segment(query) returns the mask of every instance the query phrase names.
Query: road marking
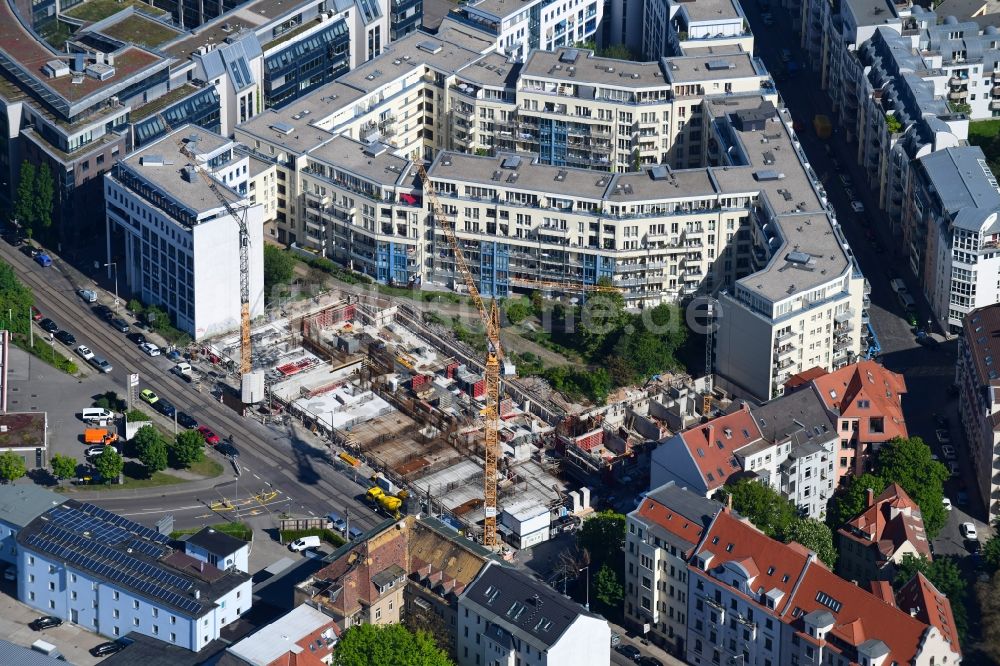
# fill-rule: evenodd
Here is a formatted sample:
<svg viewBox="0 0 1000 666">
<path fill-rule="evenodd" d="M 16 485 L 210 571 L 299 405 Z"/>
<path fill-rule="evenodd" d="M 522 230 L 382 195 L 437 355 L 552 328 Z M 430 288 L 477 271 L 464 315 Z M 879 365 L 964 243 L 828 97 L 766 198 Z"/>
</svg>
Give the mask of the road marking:
<svg viewBox="0 0 1000 666">
<path fill-rule="evenodd" d="M 253 475 L 255 479 L 260 480 L 261 480 L 261 477 L 255 473 Z"/>
<path fill-rule="evenodd" d="M 181 511 L 204 508 L 204 504 L 198 504 L 196 505 L 156 509 L 133 512 L 116 512 L 120 514 L 118 515 L 127 516 L 146 515 L 151 514 L 162 513 L 170 511 Z"/>
</svg>

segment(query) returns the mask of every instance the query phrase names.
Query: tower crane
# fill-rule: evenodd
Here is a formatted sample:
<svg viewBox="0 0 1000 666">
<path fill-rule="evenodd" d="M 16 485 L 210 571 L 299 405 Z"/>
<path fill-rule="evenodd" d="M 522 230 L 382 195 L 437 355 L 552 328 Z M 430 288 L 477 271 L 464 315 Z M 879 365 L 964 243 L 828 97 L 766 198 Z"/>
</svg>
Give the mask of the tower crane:
<svg viewBox="0 0 1000 666">
<path fill-rule="evenodd" d="M 221 190 L 217 181 L 199 164 L 198 159 L 190 145 L 180 139 L 176 141 L 181 153 L 191 160 L 191 166 L 201 177 L 232 219 L 236 222 L 239 228 L 240 290 L 241 313 L 240 326 L 240 361 L 239 368 L 241 381 L 244 388 L 252 370 L 252 359 L 249 272 L 249 252 L 250 238 L 246 218 L 246 209 L 236 210 Z M 157 117 L 161 120 L 168 134 L 174 131 L 162 114 L 158 113 Z M 244 389 L 244 397 L 248 393 Z"/>
<path fill-rule="evenodd" d="M 480 293 L 457 239 L 454 229 L 438 200 L 423 165 L 418 163 L 416 167 L 422 183 L 424 195 L 430 202 L 434 219 L 440 222 L 448 242 L 455 254 L 455 261 L 478 311 L 486 332 L 487 346 L 485 367 L 486 405 L 482 412 L 485 419 L 484 490 L 484 526 L 483 545 L 490 549 L 498 547 L 497 530 L 497 490 L 499 447 L 498 438 L 499 416 L 500 366 L 503 355 L 499 333 L 499 310 L 496 300 L 492 299 L 488 308 Z"/>
</svg>

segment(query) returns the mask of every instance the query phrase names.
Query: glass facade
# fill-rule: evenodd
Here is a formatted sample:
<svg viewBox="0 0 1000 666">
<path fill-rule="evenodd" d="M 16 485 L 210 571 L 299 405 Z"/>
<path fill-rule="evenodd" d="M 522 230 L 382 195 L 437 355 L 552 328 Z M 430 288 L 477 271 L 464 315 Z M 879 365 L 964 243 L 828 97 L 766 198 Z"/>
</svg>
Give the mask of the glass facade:
<svg viewBox="0 0 1000 666">
<path fill-rule="evenodd" d="M 422 0 L 394 0 L 391 4 L 391 41 L 396 41 L 409 34 L 416 31 L 420 27 L 422 20 Z"/>
<path fill-rule="evenodd" d="M 161 112 L 135 124 L 133 135 L 133 148 L 138 148 L 165 134 L 167 130 L 160 117 L 161 114 L 173 128 L 188 123 L 193 123 L 209 131 L 217 133 L 221 131 L 221 109 L 220 98 L 214 87 L 207 87 L 165 109 Z"/>
<path fill-rule="evenodd" d="M 349 68 L 349 32 L 345 21 L 339 19 L 328 27 L 290 45 L 265 59 L 264 86 L 265 106 L 279 108 L 344 74 Z"/>
</svg>

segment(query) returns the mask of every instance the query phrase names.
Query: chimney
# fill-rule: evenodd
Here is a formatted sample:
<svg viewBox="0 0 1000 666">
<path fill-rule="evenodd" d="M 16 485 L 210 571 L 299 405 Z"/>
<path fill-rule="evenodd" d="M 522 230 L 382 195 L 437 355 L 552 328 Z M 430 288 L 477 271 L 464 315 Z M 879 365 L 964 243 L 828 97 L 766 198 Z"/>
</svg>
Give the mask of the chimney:
<svg viewBox="0 0 1000 666">
<path fill-rule="evenodd" d="M 204 561 L 199 561 L 199 571 L 203 573 L 204 571 Z"/>
<path fill-rule="evenodd" d="M 714 424 L 709 421 L 703 429 L 703 434 L 704 434 L 709 445 L 711 445 L 712 441 L 714 438 Z"/>
<path fill-rule="evenodd" d="M 724 508 L 725 513 L 730 514 L 732 513 L 732 494 L 727 492 L 727 500 L 725 510 Z"/>
<path fill-rule="evenodd" d="M 866 507 L 871 507 L 874 503 L 874 492 L 872 488 L 866 488 Z"/>
</svg>

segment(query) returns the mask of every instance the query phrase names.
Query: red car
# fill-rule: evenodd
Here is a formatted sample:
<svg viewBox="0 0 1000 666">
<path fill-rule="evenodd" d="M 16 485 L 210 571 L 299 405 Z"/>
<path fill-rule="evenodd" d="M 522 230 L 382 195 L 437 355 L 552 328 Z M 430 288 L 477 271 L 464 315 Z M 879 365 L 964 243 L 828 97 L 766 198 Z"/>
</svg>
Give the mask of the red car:
<svg viewBox="0 0 1000 666">
<path fill-rule="evenodd" d="M 203 436 L 206 442 L 207 443 L 213 446 L 218 445 L 220 441 L 220 439 L 211 429 L 206 426 L 199 426 L 197 429 Z"/>
</svg>

